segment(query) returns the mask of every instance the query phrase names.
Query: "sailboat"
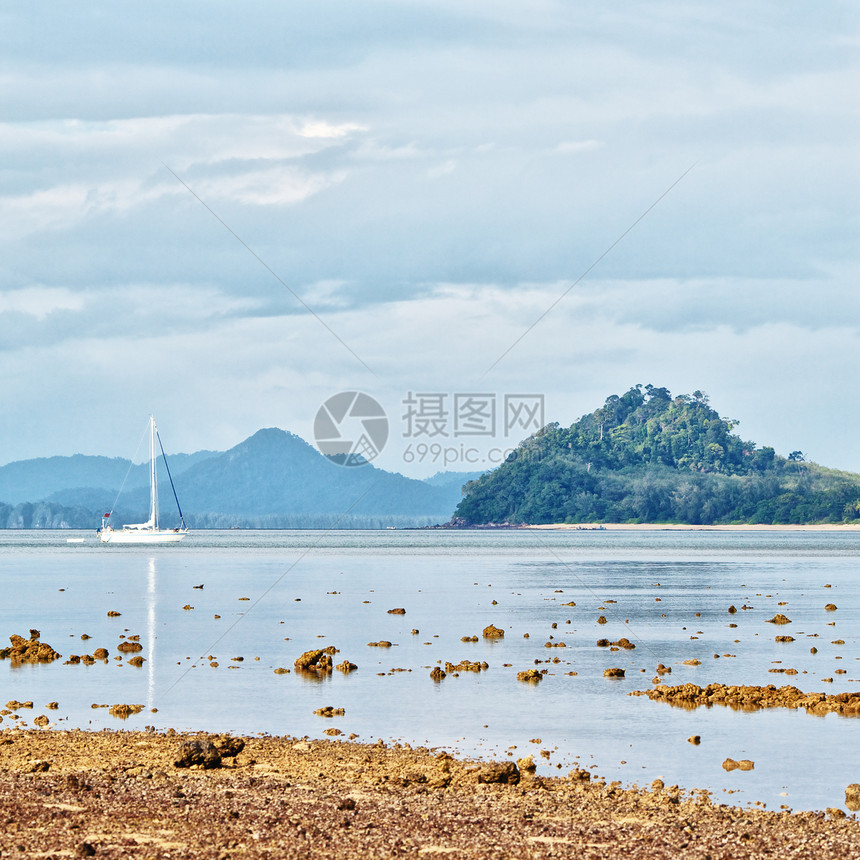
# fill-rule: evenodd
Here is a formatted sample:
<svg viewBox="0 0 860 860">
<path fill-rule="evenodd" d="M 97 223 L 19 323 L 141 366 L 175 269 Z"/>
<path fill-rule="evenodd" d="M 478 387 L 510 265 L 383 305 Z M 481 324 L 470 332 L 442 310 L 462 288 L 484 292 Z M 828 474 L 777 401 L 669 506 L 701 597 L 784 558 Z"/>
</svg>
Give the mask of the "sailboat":
<svg viewBox="0 0 860 860">
<path fill-rule="evenodd" d="M 115 530 L 109 522 L 112 511 L 104 515 L 101 528 L 97 532 L 102 543 L 112 543 L 157 544 L 179 542 L 188 535 L 188 529 L 185 523 L 154 418 L 150 415 L 150 511 L 148 520 L 144 523 L 123 525 L 121 529 Z M 157 472 L 156 439 L 158 443 L 179 513 L 180 527 L 165 530 L 159 526 Z"/>
</svg>

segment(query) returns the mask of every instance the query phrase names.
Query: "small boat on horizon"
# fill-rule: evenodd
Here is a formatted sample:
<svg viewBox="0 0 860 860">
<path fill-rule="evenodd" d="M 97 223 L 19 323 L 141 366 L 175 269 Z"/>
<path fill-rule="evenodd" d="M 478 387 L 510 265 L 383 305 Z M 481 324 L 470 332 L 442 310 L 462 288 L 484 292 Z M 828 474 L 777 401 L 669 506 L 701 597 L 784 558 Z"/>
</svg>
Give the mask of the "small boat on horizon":
<svg viewBox="0 0 860 860">
<path fill-rule="evenodd" d="M 154 418 L 150 415 L 150 512 L 148 520 L 143 523 L 123 525 L 119 530 L 114 529 L 109 521 L 113 511 L 106 513 L 102 520 L 102 527 L 96 531 L 101 543 L 114 543 L 155 544 L 179 542 L 189 534 L 181 509 Z M 157 473 L 156 439 L 158 443 L 176 503 L 180 520 L 180 526 L 172 529 L 160 528 L 159 521 Z"/>
</svg>

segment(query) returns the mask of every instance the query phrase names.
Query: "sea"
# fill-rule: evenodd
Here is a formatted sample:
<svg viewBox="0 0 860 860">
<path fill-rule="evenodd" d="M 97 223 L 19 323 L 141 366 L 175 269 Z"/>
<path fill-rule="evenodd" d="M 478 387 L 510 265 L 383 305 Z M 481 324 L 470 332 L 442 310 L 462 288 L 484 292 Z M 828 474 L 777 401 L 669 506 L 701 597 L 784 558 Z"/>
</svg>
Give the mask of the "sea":
<svg viewBox="0 0 860 860">
<path fill-rule="evenodd" d="M 714 802 L 773 809 L 814 810 L 843 806 L 845 786 L 860 781 L 860 718 L 783 709 L 748 712 L 719 706 L 686 710 L 630 693 L 652 688 L 659 663 L 672 669 L 662 683 L 793 685 L 805 692 L 860 691 L 860 533 L 815 531 L 389 530 L 373 531 L 198 531 L 176 546 L 101 545 L 92 531 L 0 531 L 0 637 L 37 634 L 63 656 L 53 663 L 16 665 L 0 659 L 0 702 L 33 702 L 33 708 L 4 709 L 0 730 L 31 725 L 42 714 L 57 728 L 201 731 L 320 738 L 333 728 L 362 742 L 422 746 L 489 761 L 533 755 L 539 774 L 564 776 L 577 767 L 610 781 L 647 786 L 655 779 L 687 789 L 709 789 Z M 310 677 L 293 667 L 302 652 L 331 646 L 357 670 Z M 143 664 L 134 668 L 116 646 L 138 636 Z M 431 669 L 464 661 L 487 668 L 449 672 L 441 681 L 431 680 Z M 110 656 L 91 665 L 66 663 L 71 655 L 91 654 L 100 647 Z M 143 710 L 124 720 L 109 714 L 111 704 L 141 704 Z M 517 673 L 534 667 L 544 673 L 539 683 L 517 681 Z M 597 647 L 597 640 L 623 638 L 636 649 Z M 754 761 L 754 770 L 724 770 L 727 759 Z M 491 625 L 504 631 L 503 638 L 485 639 L 482 630 Z M 344 713 L 322 717 L 313 712 L 328 705 Z M 778 627 L 767 621 L 779 612 L 792 622 Z M 604 677 L 606 668 L 623 668 L 624 678 Z"/>
</svg>

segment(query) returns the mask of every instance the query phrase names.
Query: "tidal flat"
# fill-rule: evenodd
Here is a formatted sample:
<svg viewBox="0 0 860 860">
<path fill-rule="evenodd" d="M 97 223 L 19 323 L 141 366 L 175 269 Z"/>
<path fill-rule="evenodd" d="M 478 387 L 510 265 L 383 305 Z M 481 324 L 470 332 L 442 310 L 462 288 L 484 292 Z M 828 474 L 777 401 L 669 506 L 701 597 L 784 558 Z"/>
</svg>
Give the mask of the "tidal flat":
<svg viewBox="0 0 860 860">
<path fill-rule="evenodd" d="M 648 789 L 630 788 L 576 771 L 566 778 L 536 776 L 527 758 L 518 763 L 459 760 L 439 750 L 286 737 L 231 737 L 169 732 L 14 730 L 0 733 L 0 853 L 4 856 L 42 857 L 325 858 L 329 860 L 439 855 L 459 858 L 664 857 L 758 858 L 764 855 L 797 858 L 854 858 L 860 854 L 860 826 L 840 811 L 792 813 L 740 808 L 716 803 L 708 791 L 684 791 L 656 780 Z"/>
<path fill-rule="evenodd" d="M 858 533 L 542 532 L 231 532 L 195 533 L 180 546 L 168 549 L 102 547 L 82 532 L 84 543 L 68 545 L 69 532 L 3 534 L 0 555 L 7 598 L 0 608 L 0 647 L 17 635 L 30 642 L 32 631 L 60 657 L 47 663 L 0 659 L 0 734 L 33 728 L 199 732 L 298 737 L 310 742 L 331 738 L 432 748 L 469 761 L 516 761 L 531 755 L 541 780 L 582 770 L 630 789 L 660 781 L 709 791 L 715 802 L 753 809 L 847 811 L 845 788 L 860 781 L 855 758 L 860 726 L 851 705 L 858 690 Z M 765 694 L 765 701 L 807 702 L 816 707 L 756 707 L 717 700 L 714 691 L 736 687 L 797 690 L 790 695 Z M 331 671 L 300 671 L 294 663 L 304 654 L 329 649 Z M 694 707 L 673 707 L 691 697 L 630 694 L 687 687 L 696 688 Z M 752 764 L 727 769 L 726 761 Z"/>
</svg>

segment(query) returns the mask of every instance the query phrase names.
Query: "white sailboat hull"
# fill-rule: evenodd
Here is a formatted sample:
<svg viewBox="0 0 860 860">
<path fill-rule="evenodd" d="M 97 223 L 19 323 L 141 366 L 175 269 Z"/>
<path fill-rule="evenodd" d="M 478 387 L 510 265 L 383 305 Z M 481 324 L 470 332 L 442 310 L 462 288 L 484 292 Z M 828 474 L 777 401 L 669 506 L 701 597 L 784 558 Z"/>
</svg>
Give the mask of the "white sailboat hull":
<svg viewBox="0 0 860 860">
<path fill-rule="evenodd" d="M 125 525 L 120 529 L 114 530 L 108 521 L 114 510 L 103 516 L 102 527 L 97 533 L 101 542 L 107 544 L 159 544 L 176 543 L 184 539 L 188 534 L 173 484 L 162 446 L 161 450 L 167 472 L 173 489 L 181 524 L 179 528 L 165 529 L 159 527 L 158 485 L 156 466 L 156 446 L 157 430 L 154 417 L 150 416 L 150 508 L 148 521 L 142 523 Z"/>
<path fill-rule="evenodd" d="M 100 530 L 99 535 L 101 542 L 105 543 L 128 544 L 151 544 L 174 543 L 178 542 L 185 538 L 189 532 L 185 529 L 174 530 L 170 529 L 156 529 L 135 531 L 127 530 L 114 530 L 109 528 Z"/>
</svg>

